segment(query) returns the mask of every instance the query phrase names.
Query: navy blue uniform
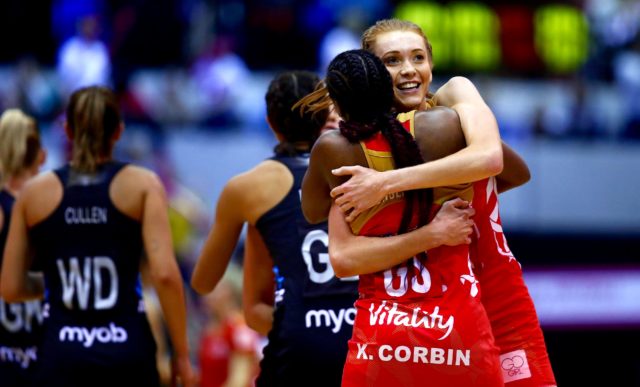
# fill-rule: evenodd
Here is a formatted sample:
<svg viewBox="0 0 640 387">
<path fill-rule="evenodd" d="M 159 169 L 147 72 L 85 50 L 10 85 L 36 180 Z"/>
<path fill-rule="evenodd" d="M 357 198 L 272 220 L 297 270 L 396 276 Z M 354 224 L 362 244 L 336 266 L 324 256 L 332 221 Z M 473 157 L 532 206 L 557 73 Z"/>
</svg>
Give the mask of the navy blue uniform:
<svg viewBox="0 0 640 387">
<path fill-rule="evenodd" d="M 261 364 L 261 371 L 257 381 L 257 386 L 340 386 L 342 371 L 347 351 L 347 343 L 351 336 L 355 312 L 353 305 L 357 297 L 357 278 L 339 280 L 335 275 L 329 261 L 327 222 L 311 226 L 305 219 L 301 211 L 300 188 L 309 160 L 308 154 L 295 157 L 277 156 L 272 158 L 288 167 L 295 179 L 291 190 L 281 202 L 261 217 L 256 224 L 274 261 L 277 286 L 273 327 L 268 336 L 268 341 Z"/>
<path fill-rule="evenodd" d="M 41 300 L 13 303 L 7 303 L 0 297 L 0 386 L 27 386 L 32 384 L 31 378 L 39 356 L 39 345 L 42 338 L 43 310 Z M 5 190 L 1 190 L 0 195 L 0 205 L 4 218 L 2 229 L 0 233 L 0 267 L 2 263 L 2 253 L 6 244 L 11 217 L 11 213 L 15 198 Z"/>
<path fill-rule="evenodd" d="M 38 383 L 49 386 L 114 386 L 118 384 L 153 386 L 159 384 L 155 360 L 156 346 L 144 311 L 139 274 L 139 268 L 143 250 L 141 224 L 119 211 L 113 204 L 109 196 L 109 188 L 114 176 L 126 165 L 113 162 L 102 165 L 95 174 L 79 173 L 67 166 L 55 171 L 64 188 L 62 201 L 52 214 L 30 230 L 30 237 L 36 253 L 36 263 L 43 269 L 50 308 L 45 328 L 41 362 L 37 375 Z"/>
</svg>

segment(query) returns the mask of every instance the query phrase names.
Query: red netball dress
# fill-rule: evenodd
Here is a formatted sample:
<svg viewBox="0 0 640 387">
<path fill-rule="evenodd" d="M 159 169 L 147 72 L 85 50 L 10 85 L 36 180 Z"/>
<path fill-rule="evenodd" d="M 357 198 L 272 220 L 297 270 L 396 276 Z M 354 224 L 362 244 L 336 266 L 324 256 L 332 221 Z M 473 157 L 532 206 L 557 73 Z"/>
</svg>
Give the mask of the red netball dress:
<svg viewBox="0 0 640 387">
<path fill-rule="evenodd" d="M 480 301 L 480 288 L 471 268 L 468 245 L 454 247 L 444 246 L 427 251 L 426 259 L 415 257 L 388 270 L 360 276 L 359 297 L 355 304 L 357 312 L 343 375 L 343 386 L 411 386 L 418 385 L 441 386 L 503 386 L 503 381 L 498 360 L 498 351 L 495 345 L 487 315 Z M 359 216 L 351 225 L 354 234 L 373 236 L 393 235 L 397 232 L 405 202 L 402 193 L 388 195 L 380 204 Z M 380 133 L 361 143 L 370 167 L 383 172 L 394 167 L 389 145 Z M 471 201 L 473 193 L 471 184 L 452 188 L 434 189 L 434 214 L 444 201 L 457 195 Z M 408 131 L 413 134 L 413 111 L 398 117 Z"/>
<path fill-rule="evenodd" d="M 495 340 L 500 352 L 500 361 L 505 383 L 510 387 L 531 387 L 552 386 L 556 384 L 535 308 L 522 275 L 521 267 L 509 248 L 502 228 L 498 205 L 498 197 L 495 178 L 489 178 L 474 183 L 474 196 L 472 204 L 476 211 L 474 218 L 476 229 L 471 246 L 471 257 L 476 277 L 482 284 L 482 302 L 489 317 Z"/>
</svg>

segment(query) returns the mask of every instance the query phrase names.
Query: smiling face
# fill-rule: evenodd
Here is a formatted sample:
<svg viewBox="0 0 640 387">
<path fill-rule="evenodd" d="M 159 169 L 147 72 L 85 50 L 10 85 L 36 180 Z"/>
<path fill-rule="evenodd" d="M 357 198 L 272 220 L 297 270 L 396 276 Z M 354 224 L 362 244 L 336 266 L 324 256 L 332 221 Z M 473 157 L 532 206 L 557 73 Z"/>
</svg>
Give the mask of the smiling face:
<svg viewBox="0 0 640 387">
<path fill-rule="evenodd" d="M 432 63 L 423 36 L 411 31 L 390 31 L 379 34 L 376 38 L 375 43 L 371 48 L 374 54 L 381 58 L 391 75 L 394 87 L 395 105 L 399 111 L 404 112 L 416 109 L 423 110 L 427 108 L 426 98 L 432 78 Z"/>
</svg>

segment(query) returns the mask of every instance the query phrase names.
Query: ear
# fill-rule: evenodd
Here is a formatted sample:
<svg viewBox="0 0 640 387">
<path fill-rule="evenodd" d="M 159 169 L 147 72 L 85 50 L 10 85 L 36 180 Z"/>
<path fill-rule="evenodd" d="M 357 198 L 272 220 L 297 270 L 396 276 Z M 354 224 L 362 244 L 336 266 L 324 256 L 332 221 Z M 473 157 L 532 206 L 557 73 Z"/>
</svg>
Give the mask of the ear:
<svg viewBox="0 0 640 387">
<path fill-rule="evenodd" d="M 41 167 L 45 162 L 46 161 L 47 153 L 45 149 L 41 147 L 38 152 L 38 154 L 35 160 L 32 165 L 29 166 L 26 170 L 30 175 L 31 177 L 37 175 Z"/>
<path fill-rule="evenodd" d="M 40 148 L 40 149 L 37 160 L 37 164 L 38 166 L 42 166 L 45 162 L 47 158 L 47 153 L 46 149 L 42 148 Z"/>
<path fill-rule="evenodd" d="M 274 124 L 273 126 L 268 116 L 265 116 L 266 120 L 270 128 L 276 137 L 279 142 L 283 142 L 284 140 L 284 136 L 275 129 L 274 128 Z"/>
<path fill-rule="evenodd" d="M 66 120 L 64 123 L 64 128 L 67 138 L 72 141 L 74 139 L 74 135 L 72 130 L 68 124 L 68 123 Z"/>
</svg>

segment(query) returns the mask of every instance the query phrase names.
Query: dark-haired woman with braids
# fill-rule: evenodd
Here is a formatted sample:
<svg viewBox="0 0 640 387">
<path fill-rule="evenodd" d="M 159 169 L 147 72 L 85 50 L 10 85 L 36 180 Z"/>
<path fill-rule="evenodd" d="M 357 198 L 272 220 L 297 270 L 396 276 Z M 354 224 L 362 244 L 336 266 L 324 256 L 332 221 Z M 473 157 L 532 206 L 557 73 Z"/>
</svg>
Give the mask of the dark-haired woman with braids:
<svg viewBox="0 0 640 387">
<path fill-rule="evenodd" d="M 8 109 L 0 117 L 0 266 L 2 261 L 2 253 L 6 244 L 13 206 L 18 195 L 29 180 L 38 173 L 39 169 L 45 158 L 45 152 L 41 145 L 38 128 L 35 120 L 18 109 Z M 32 384 L 33 373 L 38 361 L 44 315 L 42 300 L 30 300 L 25 302 L 11 303 L 5 302 L 0 296 L 0 384 L 8 386 L 23 386 Z"/>
<path fill-rule="evenodd" d="M 147 386 L 159 385 L 154 340 L 144 311 L 140 282 L 140 266 L 148 267 L 151 279 L 160 300 L 173 346 L 178 375 L 185 387 L 194 385 L 186 334 L 186 314 L 182 281 L 173 252 L 167 212 L 166 195 L 158 177 L 149 170 L 112 160 L 112 149 L 124 128 L 114 94 L 108 89 L 100 87 L 88 87 L 74 91 L 67 106 L 65 129 L 73 144 L 73 155 L 70 164 L 32 179 L 23 189 L 15 204 L 3 264 L 1 287 L 3 297 L 10 302 L 46 297 L 50 307 L 46 321 L 35 385 L 58 386 L 113 386 L 121 384 Z M 42 269 L 45 280 L 27 271 L 33 264 Z"/>
<path fill-rule="evenodd" d="M 343 376 L 343 386 L 405 385 L 462 386 L 501 386 L 503 382 L 498 360 L 498 354 L 486 313 L 480 301 L 479 288 L 470 266 L 469 249 L 472 209 L 462 210 L 474 197 L 471 183 L 451 187 L 411 191 L 387 196 L 379 204 L 357 216 L 350 224 L 352 233 L 367 237 L 369 245 L 390 244 L 396 247 L 396 258 L 370 255 L 367 270 L 360 272 L 359 298 L 356 302 L 357 315 Z M 345 121 L 340 123 L 340 131 L 322 136 L 313 148 L 309 169 L 303 184 L 303 200 L 319 196 L 313 192 L 328 192 L 342 181 L 331 174 L 331 170 L 346 165 L 362 165 L 382 171 L 413 165 L 440 158 L 461 149 L 465 144 L 457 114 L 448 108 L 435 108 L 422 112 L 408 112 L 397 117 L 392 113 L 393 93 L 391 77 L 380 59 L 365 50 L 352 50 L 338 55 L 330 64 L 325 82 L 326 90 L 320 89 L 300 102 L 313 110 L 332 101 Z M 413 231 L 399 244 L 397 237 L 387 237 L 427 224 L 438 208 L 442 211 L 458 210 L 461 221 L 468 222 L 466 238 L 457 243 L 439 243 L 438 236 L 425 236 Z M 350 255 L 330 247 L 330 258 L 337 275 L 345 275 L 350 269 L 344 258 Z M 332 221 L 329 226 L 330 246 L 343 230 Z M 320 199 L 317 206 L 326 206 L 326 202 Z M 332 213 L 341 211 L 333 205 Z"/>
<path fill-rule="evenodd" d="M 305 221 L 300 208 L 300 185 L 308 164 L 309 151 L 327 120 L 328 110 L 324 109 L 315 115 L 308 113 L 302 116 L 290 109 L 297 100 L 314 90 L 319 81 L 318 75 L 305 71 L 289 71 L 277 75 L 271 82 L 266 94 L 267 120 L 279 142 L 275 149 L 275 155 L 246 172 L 234 177 L 225 185 L 218 201 L 214 223 L 195 267 L 191 281 L 192 286 L 199 294 L 207 294 L 217 285 L 228 264 L 245 222 L 249 227 L 246 242 L 243 289 L 243 306 L 248 325 L 268 337 L 257 381 L 257 386 L 339 386 L 354 314 L 353 303 L 357 295 L 357 282 L 352 279 L 342 280 L 336 278 L 328 262 L 326 241 L 328 237 L 326 223 L 311 225 Z"/>
<path fill-rule="evenodd" d="M 489 317 L 496 343 L 499 348 L 505 384 L 515 387 L 539 387 L 556 385 L 555 379 L 535 307 L 523 278 L 521 265 L 509 248 L 500 220 L 498 194 L 527 182 L 530 176 L 526 163 L 515 151 L 503 143 L 504 168 L 499 175 L 493 176 L 499 141 L 497 123 L 491 111 L 471 82 L 463 77 L 454 77 L 433 93 L 429 92 L 433 68 L 431 44 L 419 26 L 406 20 L 384 19 L 369 27 L 362 35 L 362 47 L 381 58 L 392 78 L 395 100 L 394 106 L 398 112 L 428 109 L 436 105 L 450 106 L 458 112 L 467 145 L 463 150 L 444 158 L 416 166 L 383 172 L 357 166 L 338 168 L 334 174 L 354 174 L 349 181 L 331 192 L 338 206 L 352 218 L 387 195 L 400 190 L 424 188 L 467 181 L 474 181 L 475 230 L 471 247 L 471 258 L 474 271 L 483 288 L 482 301 Z M 369 251 L 371 246 L 365 238 L 355 243 L 347 235 L 342 242 L 335 239 L 331 246 L 342 251 L 341 246 L 349 246 L 349 256 L 354 260 L 354 252 L 365 259 L 371 255 L 381 256 L 390 253 L 383 250 Z M 309 214 L 324 219 L 328 214 Z M 350 265 L 359 266 L 352 261 Z"/>
</svg>

